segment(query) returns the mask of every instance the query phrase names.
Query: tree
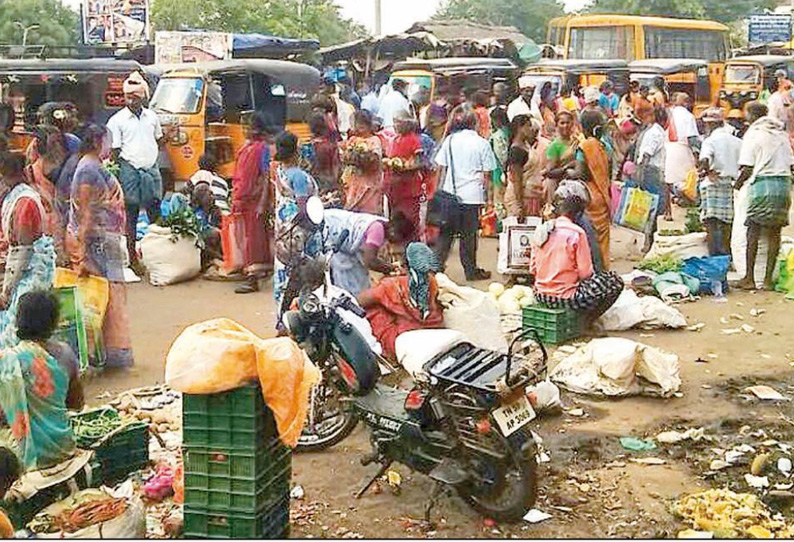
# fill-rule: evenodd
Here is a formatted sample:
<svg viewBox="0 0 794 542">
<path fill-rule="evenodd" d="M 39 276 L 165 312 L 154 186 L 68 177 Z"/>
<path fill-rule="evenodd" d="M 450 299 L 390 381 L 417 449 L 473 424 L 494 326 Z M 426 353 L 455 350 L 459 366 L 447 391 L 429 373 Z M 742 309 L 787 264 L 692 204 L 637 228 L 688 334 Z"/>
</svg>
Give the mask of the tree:
<svg viewBox="0 0 794 542">
<path fill-rule="evenodd" d="M 546 29 L 549 20 L 563 14 L 562 4 L 556 0 L 447 0 L 432 17 L 437 20 L 462 19 L 483 23 L 502 26 L 514 26 L 527 36 L 539 43 L 546 42 Z"/>
<path fill-rule="evenodd" d="M 725 23 L 731 23 L 743 19 L 753 12 L 774 8 L 777 3 L 775 0 L 595 0 L 590 6 L 589 11 L 607 13 L 621 13 L 641 15 L 653 15 L 716 20 Z"/>
<path fill-rule="evenodd" d="M 248 0 L 153 0 L 152 21 L 156 30 L 176 30 L 195 29 L 224 32 L 272 34 L 285 37 L 318 39 L 323 46 L 347 41 L 365 35 L 366 31 L 359 25 L 342 17 L 338 7 L 330 0 L 270 0 L 252 2 Z"/>
<path fill-rule="evenodd" d="M 79 43 L 80 30 L 79 25 L 79 17 L 77 13 L 63 5 L 60 0 L 0 0 L 0 44 L 22 45 L 23 31 L 15 22 L 19 22 L 25 27 L 39 24 L 38 28 L 33 28 L 28 32 L 27 45 L 73 45 Z"/>
</svg>

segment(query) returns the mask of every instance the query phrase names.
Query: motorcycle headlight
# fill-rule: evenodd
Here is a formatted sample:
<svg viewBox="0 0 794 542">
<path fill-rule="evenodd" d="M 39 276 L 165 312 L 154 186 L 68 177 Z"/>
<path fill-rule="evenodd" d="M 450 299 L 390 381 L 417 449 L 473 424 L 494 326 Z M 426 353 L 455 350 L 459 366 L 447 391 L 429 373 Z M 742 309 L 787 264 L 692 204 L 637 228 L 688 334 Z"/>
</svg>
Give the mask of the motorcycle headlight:
<svg viewBox="0 0 794 542">
<path fill-rule="evenodd" d="M 747 91 L 741 91 L 740 96 L 744 97 L 747 96 Z"/>
<path fill-rule="evenodd" d="M 721 90 L 719 94 L 720 98 L 724 99 L 728 97 L 728 93 L 724 90 Z"/>
<path fill-rule="evenodd" d="M 309 316 L 314 315 L 320 312 L 320 305 L 319 301 L 315 295 L 309 295 L 300 300 L 300 310 L 302 314 Z"/>
<path fill-rule="evenodd" d="M 758 98 L 758 93 L 754 91 L 753 91 L 749 93 L 749 95 L 750 99 L 754 100 Z"/>
</svg>

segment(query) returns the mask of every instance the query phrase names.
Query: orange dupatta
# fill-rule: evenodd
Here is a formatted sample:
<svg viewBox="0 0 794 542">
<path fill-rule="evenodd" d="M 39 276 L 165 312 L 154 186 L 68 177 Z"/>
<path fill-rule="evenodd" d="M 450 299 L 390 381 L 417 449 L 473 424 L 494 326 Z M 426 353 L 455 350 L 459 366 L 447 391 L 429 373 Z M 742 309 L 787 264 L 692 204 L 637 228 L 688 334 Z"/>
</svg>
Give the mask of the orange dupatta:
<svg viewBox="0 0 794 542">
<path fill-rule="evenodd" d="M 590 196 L 590 202 L 587 208 L 587 214 L 593 224 L 597 234 L 599 246 L 601 251 L 604 269 L 609 270 L 610 232 L 610 191 L 609 158 L 601 143 L 596 138 L 588 138 L 578 146 L 584 155 L 586 165 L 589 173 L 587 185 Z"/>
</svg>

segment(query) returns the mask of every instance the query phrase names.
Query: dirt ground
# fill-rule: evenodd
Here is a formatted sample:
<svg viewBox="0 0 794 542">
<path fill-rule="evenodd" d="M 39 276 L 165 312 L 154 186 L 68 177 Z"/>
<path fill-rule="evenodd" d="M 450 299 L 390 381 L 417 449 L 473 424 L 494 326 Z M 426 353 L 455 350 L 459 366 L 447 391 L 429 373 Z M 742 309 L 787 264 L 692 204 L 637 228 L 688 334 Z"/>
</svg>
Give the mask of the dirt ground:
<svg viewBox="0 0 794 542">
<path fill-rule="evenodd" d="M 564 413 L 532 422 L 552 460 L 540 466 L 538 509 L 553 515 L 551 519 L 538 524 L 503 525 L 483 520 L 456 497 L 447 494 L 434 509 L 431 526 L 420 521 L 433 484 L 425 477 L 395 465 L 403 479 L 398 495 L 386 485 L 356 501 L 352 496 L 377 466 L 361 467 L 358 459 L 370 450 L 366 430 L 361 424 L 348 440 L 324 453 L 293 456 L 293 483 L 304 487 L 305 499 L 293 502 L 292 536 L 357 538 L 412 537 L 470 538 L 475 537 L 673 537 L 686 526 L 669 512 L 670 504 L 681 494 L 707 488 L 728 486 L 737 491 L 750 491 L 743 477 L 754 454 L 717 474 L 707 472 L 716 450 L 742 444 L 753 445 L 756 452 L 774 447 L 773 442 L 792 442 L 794 413 L 789 402 L 762 402 L 744 397 L 741 390 L 756 383 L 768 384 L 787 396 L 794 396 L 794 342 L 791 338 L 793 304 L 777 293 L 730 293 L 724 305 L 707 298 L 679 306 L 690 324 L 705 323 L 702 331 L 635 331 L 618 334 L 677 354 L 681 359 L 682 397 L 666 399 L 636 397 L 618 400 L 598 400 L 563 392 Z M 187 284 L 158 288 L 143 283 L 130 286 L 129 301 L 136 366 L 132 370 L 101 375 L 88 383 L 88 396 L 98 403 L 106 393 L 163 382 L 165 354 L 176 335 L 188 324 L 216 317 L 231 317 L 266 337 L 272 335 L 274 318 L 271 288 L 246 296 L 235 295 L 231 284 L 196 280 Z M 648 437 L 670 428 L 682 430 L 701 427 L 705 429 L 706 440 L 662 446 L 650 453 L 634 454 L 623 449 L 617 439 L 622 436 Z M 613 247 L 614 267 L 621 272 L 630 270 L 637 251 L 624 232 L 617 232 Z M 484 239 L 479 262 L 485 267 L 496 270 L 496 241 Z M 665 465 L 645 465 L 629 461 L 644 454 L 665 460 Z M 757 331 L 726 336 L 722 331 L 746 323 Z M 456 253 L 450 260 L 450 277 L 463 281 Z M 584 417 L 568 414 L 572 408 L 582 408 Z M 767 311 L 756 317 L 749 315 L 753 308 Z M 785 501 L 780 508 L 791 518 Z"/>
</svg>

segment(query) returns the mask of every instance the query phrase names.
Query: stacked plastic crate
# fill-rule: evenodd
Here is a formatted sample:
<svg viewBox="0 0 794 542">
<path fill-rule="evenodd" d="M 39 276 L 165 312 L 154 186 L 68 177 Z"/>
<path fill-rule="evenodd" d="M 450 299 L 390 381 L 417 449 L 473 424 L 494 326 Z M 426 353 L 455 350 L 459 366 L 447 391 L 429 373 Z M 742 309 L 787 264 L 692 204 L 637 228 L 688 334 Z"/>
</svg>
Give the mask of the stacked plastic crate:
<svg viewBox="0 0 794 542">
<path fill-rule="evenodd" d="M 279 440 L 272 412 L 265 406 L 259 385 L 248 385 L 228 392 L 208 395 L 183 395 L 183 444 L 185 487 L 184 530 L 186 538 L 230 539 L 235 538 L 285 538 L 289 532 L 289 497 L 291 473 L 291 451 Z"/>
<path fill-rule="evenodd" d="M 536 305 L 532 305 L 523 309 L 523 330 L 533 328 L 537 330 L 543 343 L 549 345 L 559 345 L 577 338 L 581 335 L 581 327 L 579 317 L 573 309 L 554 309 Z"/>
</svg>

